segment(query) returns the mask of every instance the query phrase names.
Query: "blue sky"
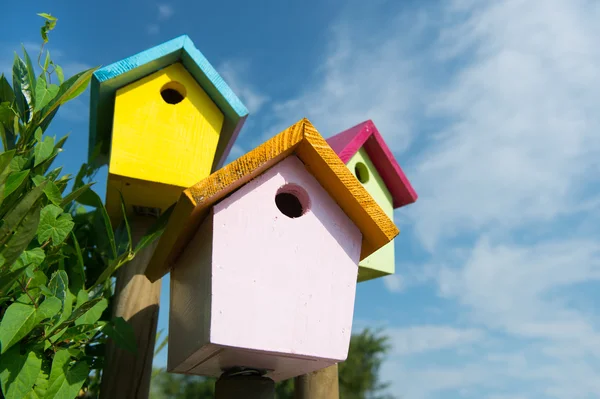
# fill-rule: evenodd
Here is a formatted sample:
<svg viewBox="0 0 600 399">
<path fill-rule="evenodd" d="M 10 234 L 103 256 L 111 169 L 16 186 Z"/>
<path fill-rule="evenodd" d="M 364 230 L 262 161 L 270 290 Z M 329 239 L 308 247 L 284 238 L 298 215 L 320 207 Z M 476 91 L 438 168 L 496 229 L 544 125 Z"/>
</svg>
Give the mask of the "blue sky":
<svg viewBox="0 0 600 399">
<path fill-rule="evenodd" d="M 50 12 L 60 18 L 49 49 L 70 74 L 91 65 L 105 65 L 186 33 L 246 103 L 251 113 L 229 160 L 237 157 L 305 116 L 327 137 L 369 118 L 374 120 L 420 196 L 417 203 L 395 211 L 395 221 L 402 232 L 396 241 L 397 275 L 358 285 L 354 327 L 383 327 L 394 347 L 382 370 L 392 393 L 405 399 L 455 398 L 500 399 L 546 398 L 583 399 L 600 397 L 600 318 L 597 310 L 600 273 L 600 188 L 597 177 L 600 170 L 600 89 L 599 2 L 590 0 L 422 1 L 276 1 L 221 3 L 170 1 L 159 3 L 129 0 L 118 2 L 28 2 L 5 9 L 0 39 L 0 70 L 7 71 L 20 42 L 35 49 L 41 22 L 35 12 Z M 87 93 L 60 111 L 51 128 L 57 135 L 72 131 L 63 160 L 71 173 L 84 161 L 87 147 L 89 97 Z M 160 328 L 166 328 L 168 297 L 163 289 Z M 105 173 L 99 175 L 98 191 L 103 192 Z"/>
</svg>

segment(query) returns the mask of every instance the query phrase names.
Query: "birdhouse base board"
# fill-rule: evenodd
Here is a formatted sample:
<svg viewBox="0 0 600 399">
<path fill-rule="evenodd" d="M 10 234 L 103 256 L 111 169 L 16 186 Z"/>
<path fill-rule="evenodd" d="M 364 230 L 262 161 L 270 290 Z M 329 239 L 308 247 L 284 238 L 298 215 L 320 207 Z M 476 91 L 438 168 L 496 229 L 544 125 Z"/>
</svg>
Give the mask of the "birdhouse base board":
<svg viewBox="0 0 600 399">
<path fill-rule="evenodd" d="M 133 214 L 137 209 L 138 213 L 142 208 L 145 212 L 155 213 L 159 214 L 176 202 L 185 187 L 181 187 L 136 179 L 109 173 L 108 179 L 106 199 L 106 208 L 112 224 L 114 228 L 119 225 L 123 218 L 123 213 L 121 205 L 121 194 L 125 204 L 127 214 Z"/>
<path fill-rule="evenodd" d="M 168 365 L 167 371 L 174 373 L 205 376 L 210 377 L 219 377 L 225 370 L 235 367 L 245 367 L 266 372 L 265 376 L 277 382 L 322 369 L 337 363 L 341 360 L 329 359 L 316 359 L 312 358 L 272 352 L 249 350 L 234 348 L 213 344 L 207 344 L 179 365 Z"/>
</svg>

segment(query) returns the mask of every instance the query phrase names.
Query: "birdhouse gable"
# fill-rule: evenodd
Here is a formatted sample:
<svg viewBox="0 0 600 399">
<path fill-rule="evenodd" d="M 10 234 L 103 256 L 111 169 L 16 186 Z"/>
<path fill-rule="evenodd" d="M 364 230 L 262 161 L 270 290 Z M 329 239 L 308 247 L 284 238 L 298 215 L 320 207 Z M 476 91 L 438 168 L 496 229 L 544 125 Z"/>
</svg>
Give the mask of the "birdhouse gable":
<svg viewBox="0 0 600 399">
<path fill-rule="evenodd" d="M 353 160 L 357 163 L 355 158 L 363 148 L 362 158 L 368 157 L 373 167 L 378 173 L 392 197 L 393 208 L 401 207 L 415 202 L 418 196 L 414 189 L 372 121 L 368 120 L 329 138 L 327 142 L 345 164 Z M 353 172 L 360 181 L 361 165 L 358 169 L 352 168 Z"/>
<path fill-rule="evenodd" d="M 223 121 L 219 130 L 219 139 L 211 170 L 216 170 L 223 164 L 248 114 L 245 106 L 199 50 L 195 46 L 186 34 L 130 57 L 98 69 L 91 78 L 89 154 L 90 159 L 97 151 L 100 156 L 94 160 L 102 165 L 109 162 L 116 94 L 118 90 L 172 65 L 180 63 L 220 111 L 223 115 Z"/>
<path fill-rule="evenodd" d="M 304 119 L 297 123 L 242 157 L 219 170 L 183 192 L 172 214 L 146 271 L 146 276 L 153 282 L 168 272 L 212 207 L 223 199 L 287 158 L 293 156 L 304 165 L 306 172 L 312 175 L 321 187 L 349 218 L 362 234 L 362 240 L 360 258 L 364 258 L 392 240 L 399 232 L 389 217 L 354 177 L 308 120 Z"/>
<path fill-rule="evenodd" d="M 215 320 L 211 329 L 211 342 L 230 346 L 234 339 L 236 347 L 260 349 L 275 352 L 288 352 L 293 345 L 293 352 L 299 355 L 310 356 L 319 353 L 327 358 L 344 359 L 350 337 L 351 323 L 347 324 L 344 332 L 335 331 L 335 336 L 325 337 L 320 340 L 301 340 L 294 342 L 290 338 L 297 331 L 295 323 L 301 323 L 307 331 L 317 331 L 319 326 L 310 324 L 330 317 L 349 322 L 352 318 L 352 308 L 341 310 L 334 315 L 322 305 L 332 301 L 331 294 L 354 301 L 354 288 L 361 248 L 361 232 L 296 156 L 289 156 L 214 206 L 212 292 L 213 301 L 212 310 Z M 284 296 L 301 298 L 307 286 L 311 286 L 312 298 L 306 297 L 303 304 L 273 300 Z M 229 300 L 233 282 L 245 279 L 250 283 L 235 286 L 236 296 L 246 299 L 243 307 Z M 227 328 L 228 325 L 245 325 L 247 330 L 243 337 Z M 264 310 L 254 315 L 254 320 L 248 320 L 247 307 Z M 273 319 L 273 314 L 295 314 L 294 322 L 282 317 Z M 259 328 L 268 325 L 273 334 L 265 335 Z M 259 268 L 244 267 L 249 262 Z M 260 295 L 267 290 L 270 295 Z"/>
<path fill-rule="evenodd" d="M 361 250 L 362 233 L 296 155 L 290 155 L 213 205 L 190 242 L 183 251 L 171 273 L 171 299 L 168 371 L 200 375 L 219 376 L 223 369 L 240 366 L 267 370 L 269 377 L 277 381 L 304 374 L 346 359 L 350 340 L 357 273 Z"/>
</svg>

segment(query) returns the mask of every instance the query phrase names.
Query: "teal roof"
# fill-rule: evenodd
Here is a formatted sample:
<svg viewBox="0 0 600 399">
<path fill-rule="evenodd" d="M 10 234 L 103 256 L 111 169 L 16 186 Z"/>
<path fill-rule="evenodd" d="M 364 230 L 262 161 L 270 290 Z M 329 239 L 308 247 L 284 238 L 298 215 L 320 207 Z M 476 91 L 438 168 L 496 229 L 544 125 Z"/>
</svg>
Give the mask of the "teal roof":
<svg viewBox="0 0 600 399">
<path fill-rule="evenodd" d="M 228 155 L 248 114 L 246 107 L 203 55 L 194 45 L 190 38 L 186 35 L 181 36 L 132 56 L 99 69 L 93 75 L 91 81 L 90 124 L 89 147 L 88 155 L 90 159 L 98 146 L 99 156 L 96 160 L 103 164 L 107 163 L 109 157 L 115 98 L 116 90 L 177 62 L 181 62 L 188 71 L 224 114 L 224 121 L 213 165 L 213 171 L 221 167 Z"/>
</svg>

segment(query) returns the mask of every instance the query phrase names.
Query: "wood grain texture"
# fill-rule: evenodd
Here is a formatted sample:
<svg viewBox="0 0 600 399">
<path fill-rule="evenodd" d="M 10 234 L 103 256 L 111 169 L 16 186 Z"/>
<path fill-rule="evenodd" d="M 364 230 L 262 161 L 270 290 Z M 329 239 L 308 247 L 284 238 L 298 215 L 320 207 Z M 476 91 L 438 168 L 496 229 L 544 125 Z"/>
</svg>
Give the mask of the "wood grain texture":
<svg viewBox="0 0 600 399">
<path fill-rule="evenodd" d="M 373 198 L 357 180 L 310 122 L 306 118 L 298 122 L 261 145 L 183 192 L 164 232 L 146 271 L 146 276 L 153 282 L 168 272 L 212 205 L 291 154 L 297 155 L 309 171 L 355 224 L 363 235 L 361 254 L 361 260 L 389 242 L 399 233 L 398 229 Z"/>
<path fill-rule="evenodd" d="M 336 364 L 326 368 L 304 375 L 295 378 L 294 384 L 295 390 L 294 399 L 339 399 L 339 388 L 338 365 Z"/>
<path fill-rule="evenodd" d="M 331 147 L 345 164 L 362 148 L 364 148 L 392 195 L 394 208 L 401 207 L 415 202 L 418 197 L 416 192 L 381 135 L 372 120 L 368 120 L 331 137 L 327 141 Z"/>
<path fill-rule="evenodd" d="M 113 304 L 113 317 L 122 317 L 132 325 L 135 333 L 137 344 L 137 356 L 119 348 L 109 339 L 107 343 L 105 363 L 103 370 L 102 381 L 100 392 L 100 399 L 147 399 L 149 394 L 157 324 L 158 320 L 161 280 L 151 283 L 144 277 L 143 272 L 155 246 L 151 245 L 138 254 L 133 260 L 118 271 Z M 150 218 L 136 217 L 131 222 L 133 238 L 136 243 L 147 231 L 156 219 Z"/>
<path fill-rule="evenodd" d="M 213 257 L 213 218 L 211 214 L 205 220 L 197 231 L 189 245 L 178 260 L 178 267 L 174 269 L 170 276 L 170 297 L 167 371 L 186 372 L 197 365 L 206 351 L 195 354 L 210 343 L 211 306 L 212 288 L 211 274 Z"/>
<path fill-rule="evenodd" d="M 361 175 L 362 179 L 357 178 L 381 207 L 388 216 L 393 220 L 393 214 L 394 210 L 392 201 L 392 197 L 385 183 L 379 174 L 372 161 L 367 154 L 364 146 L 354 154 L 347 163 L 348 168 L 355 176 L 357 166 L 363 171 Z M 369 280 L 378 277 L 393 274 L 395 270 L 394 252 L 394 242 L 392 241 L 364 259 L 359 264 L 358 282 Z"/>
<path fill-rule="evenodd" d="M 94 73 L 91 81 L 89 155 L 91 159 L 97 147 L 101 156 L 95 161 L 101 164 L 107 163 L 110 155 L 110 147 L 116 91 L 125 86 L 172 64 L 180 61 L 226 117 L 220 133 L 220 138 L 215 155 L 212 170 L 217 170 L 227 157 L 232 144 L 235 140 L 248 115 L 248 111 L 241 101 L 198 49 L 187 35 L 183 35 L 127 58 L 101 68 Z"/>
</svg>

